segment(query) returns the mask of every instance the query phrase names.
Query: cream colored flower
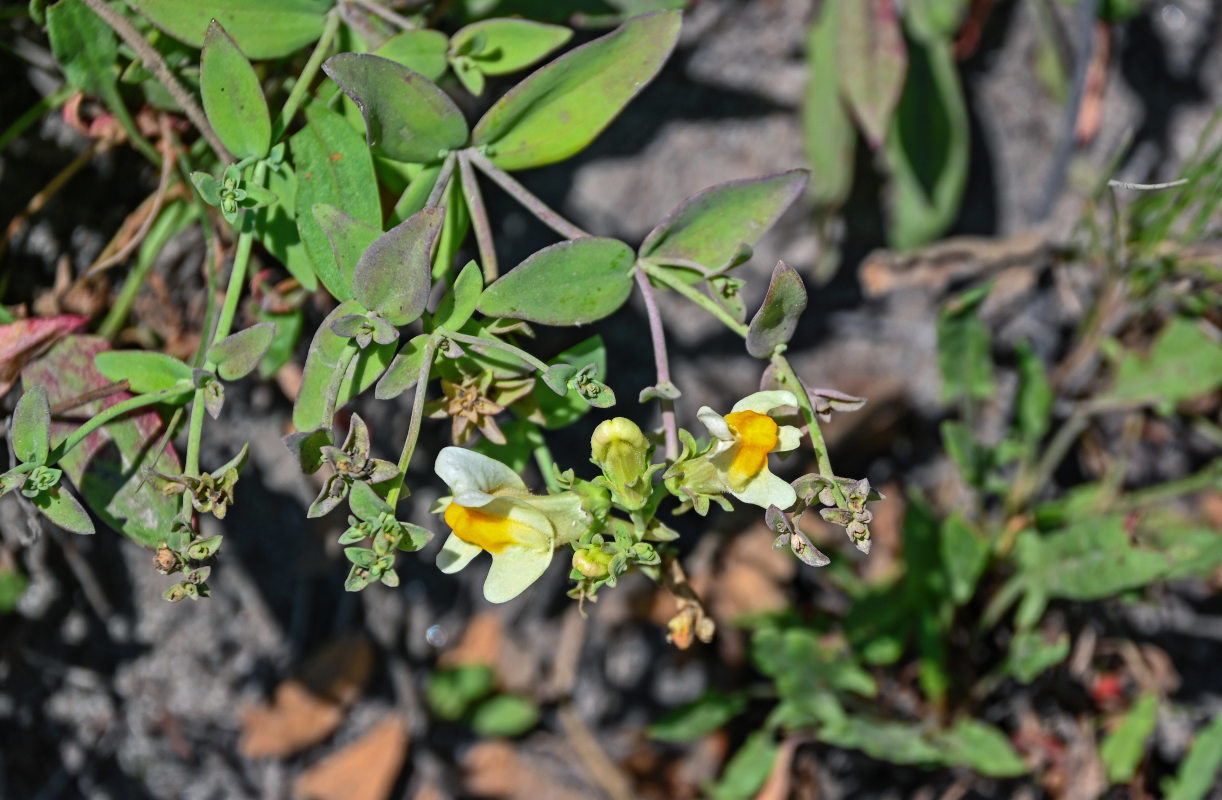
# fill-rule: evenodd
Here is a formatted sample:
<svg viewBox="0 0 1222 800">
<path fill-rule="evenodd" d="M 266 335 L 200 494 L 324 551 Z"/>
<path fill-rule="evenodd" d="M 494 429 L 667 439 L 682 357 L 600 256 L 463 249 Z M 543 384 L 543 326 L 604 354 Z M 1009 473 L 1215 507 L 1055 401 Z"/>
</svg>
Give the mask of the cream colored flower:
<svg viewBox="0 0 1222 800">
<path fill-rule="evenodd" d="M 778 425 L 771 415 L 781 408 L 797 406 L 797 400 L 791 392 L 780 390 L 760 392 L 747 396 L 734 405 L 731 412 L 723 417 L 707 406 L 700 408 L 697 415 L 716 441 L 707 457 L 725 484 L 727 492 L 742 501 L 765 508 L 773 504 L 783 510 L 796 502 L 796 494 L 789 484 L 768 470 L 768 453 L 792 451 L 800 443 L 800 431 L 795 427 Z"/>
<path fill-rule="evenodd" d="M 482 551 L 489 552 L 493 562 L 484 585 L 485 598 L 494 603 L 505 602 L 520 594 L 546 571 L 555 547 L 578 538 L 588 529 L 590 520 L 574 493 L 539 496 L 532 495 L 517 473 L 498 461 L 473 451 L 447 446 L 438 455 L 434 470 L 451 489 L 452 496 L 444 502 L 444 519 L 452 530 L 437 558 L 437 565 L 445 574 L 461 570 Z"/>
</svg>

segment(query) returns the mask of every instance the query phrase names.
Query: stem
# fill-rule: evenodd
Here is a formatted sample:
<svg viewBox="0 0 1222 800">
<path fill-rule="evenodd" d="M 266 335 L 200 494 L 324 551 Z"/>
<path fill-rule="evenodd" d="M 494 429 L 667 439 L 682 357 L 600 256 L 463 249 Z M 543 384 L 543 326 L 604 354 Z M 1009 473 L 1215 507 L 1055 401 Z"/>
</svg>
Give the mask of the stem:
<svg viewBox="0 0 1222 800">
<path fill-rule="evenodd" d="M 46 462 L 46 466 L 53 466 L 70 451 L 93 432 L 114 419 L 134 410 L 175 398 L 192 391 L 191 386 L 174 386 L 159 391 L 136 396 L 112 405 L 86 421 L 69 435 L 51 451 Z"/>
<path fill-rule="evenodd" d="M 182 109 L 191 122 L 208 142 L 222 162 L 229 163 L 233 161 L 233 157 L 219 138 L 191 94 L 185 90 L 170 70 L 160 55 L 127 20 L 102 0 L 82 0 L 90 9 L 113 29 L 141 58 L 144 64 L 167 90 Z"/>
<path fill-rule="evenodd" d="M 832 480 L 830 486 L 839 508 L 847 508 L 847 500 L 835 479 L 826 443 L 820 428 L 818 418 L 811 404 L 804 385 L 786 358 L 779 353 L 773 355 L 772 362 L 781 383 L 788 386 L 796 397 L 803 416 L 807 423 L 809 435 L 817 460 L 817 464 L 821 474 Z"/>
<path fill-rule="evenodd" d="M 479 188 L 478 182 L 464 151 L 457 156 L 463 193 L 470 213 L 472 225 L 474 229 L 482 265 L 485 285 L 491 284 L 497 278 L 499 271 L 494 248 L 491 227 Z"/>
<path fill-rule="evenodd" d="M 254 240 L 254 235 L 250 225 L 246 223 L 239 235 L 233 265 L 226 290 L 225 298 L 211 342 L 213 346 L 230 334 L 245 278 L 251 250 Z M 255 166 L 252 182 L 262 187 L 266 176 L 268 167 L 265 161 L 260 161 Z M 243 222 L 250 222 L 244 218 Z"/>
<path fill-rule="evenodd" d="M 650 331 L 655 363 L 656 376 L 658 384 L 671 382 L 663 323 L 657 305 L 652 285 L 643 271 L 639 268 L 634 270 L 636 282 L 641 292 L 646 308 Z M 667 461 L 673 461 L 678 457 L 679 447 L 677 424 L 673 399 L 659 398 L 665 442 L 665 455 Z"/>
<path fill-rule="evenodd" d="M 549 491 L 555 493 L 562 491 L 555 480 L 554 459 L 537 425 L 532 427 L 526 438 L 532 449 L 532 453 L 544 481 Z"/>
<path fill-rule="evenodd" d="M 506 351 L 525 361 L 540 372 L 546 372 L 551 366 L 527 352 L 508 343 L 493 339 L 487 339 L 479 337 L 455 332 L 443 329 L 434 332 L 449 339 L 479 347 L 486 346 Z"/>
<path fill-rule="evenodd" d="M 1012 514 L 1025 507 L 1049 479 L 1056 468 L 1062 461 L 1077 438 L 1087 426 L 1092 410 L 1087 406 L 1080 406 L 1066 420 L 1058 430 L 1040 458 L 1035 465 L 1017 476 L 1005 505 L 1006 510 Z"/>
<path fill-rule="evenodd" d="M 666 270 L 660 268 L 647 261 L 639 261 L 639 266 L 647 273 L 649 277 L 665 285 L 701 307 L 710 314 L 718 319 L 735 333 L 744 338 L 748 331 L 748 326 L 738 321 L 713 301 L 682 281 L 669 274 Z"/>
<path fill-rule="evenodd" d="M 319 69 L 338 31 L 340 19 L 337 10 L 333 8 L 327 15 L 325 24 L 322 34 L 284 104 L 273 125 L 271 141 L 276 143 L 289 126 Z"/>
<path fill-rule="evenodd" d="M 431 336 L 426 345 L 414 392 L 413 402 L 408 432 L 398 464 L 398 475 L 387 496 L 387 502 L 393 509 L 397 504 L 411 459 L 417 442 L 422 421 L 428 381 L 437 347 L 436 339 Z"/>
<path fill-rule="evenodd" d="M 589 237 L 591 235 L 561 216 L 510 175 L 496 166 L 477 150 L 469 149 L 464 152 L 467 160 L 530 211 L 542 222 L 556 232 L 569 239 Z"/>
<path fill-rule="evenodd" d="M 334 372 L 334 382 L 328 390 L 322 415 L 323 419 L 327 422 L 328 428 L 332 427 L 335 413 L 338 402 L 338 395 L 352 362 L 360 352 L 359 348 L 350 340 L 341 353 Z"/>
<path fill-rule="evenodd" d="M 457 157 L 456 153 L 452 152 L 446 156 L 433 187 L 425 203 L 425 207 L 440 207 L 449 187 Z"/>
<path fill-rule="evenodd" d="M 404 30 L 416 30 L 417 26 L 412 21 L 377 3 L 370 0 L 350 0 L 353 4 L 387 21 Z"/>
</svg>

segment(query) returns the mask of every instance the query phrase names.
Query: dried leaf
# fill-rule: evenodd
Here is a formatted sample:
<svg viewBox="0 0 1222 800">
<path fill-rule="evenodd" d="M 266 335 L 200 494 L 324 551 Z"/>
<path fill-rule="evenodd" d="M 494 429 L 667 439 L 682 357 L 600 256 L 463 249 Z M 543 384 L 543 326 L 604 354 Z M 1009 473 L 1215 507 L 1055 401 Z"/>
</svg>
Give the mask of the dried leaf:
<svg viewBox="0 0 1222 800">
<path fill-rule="evenodd" d="M 307 800 L 384 800 L 389 797 L 406 757 L 410 739 L 405 723 L 399 716 L 391 716 L 384 720 L 355 742 L 332 754 L 302 774 L 294 783 L 294 794 Z"/>
</svg>

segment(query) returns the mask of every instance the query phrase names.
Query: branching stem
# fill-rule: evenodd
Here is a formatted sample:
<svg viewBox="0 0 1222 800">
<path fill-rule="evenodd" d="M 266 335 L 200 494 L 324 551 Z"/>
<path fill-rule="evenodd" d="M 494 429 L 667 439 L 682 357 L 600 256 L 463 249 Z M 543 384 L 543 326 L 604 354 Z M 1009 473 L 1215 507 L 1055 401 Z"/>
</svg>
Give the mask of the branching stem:
<svg viewBox="0 0 1222 800">
<path fill-rule="evenodd" d="M 649 324 L 658 385 L 671 381 L 663 321 L 658 309 L 653 287 L 644 271 L 638 268 L 633 271 L 645 305 Z M 665 455 L 667 461 L 674 461 L 679 455 L 679 444 L 674 401 L 667 398 L 659 398 L 665 442 Z"/>
<path fill-rule="evenodd" d="M 464 152 L 466 159 L 525 207 L 542 222 L 556 232 L 569 239 L 583 238 L 590 236 L 587 232 L 565 219 L 510 175 L 495 165 L 477 150 L 469 149 Z"/>
</svg>

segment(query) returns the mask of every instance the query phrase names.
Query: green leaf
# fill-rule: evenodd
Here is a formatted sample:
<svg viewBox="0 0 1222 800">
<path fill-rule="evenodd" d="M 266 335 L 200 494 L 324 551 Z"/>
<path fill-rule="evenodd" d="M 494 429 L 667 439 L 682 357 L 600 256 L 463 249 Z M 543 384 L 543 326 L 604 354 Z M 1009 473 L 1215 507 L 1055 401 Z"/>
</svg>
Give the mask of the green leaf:
<svg viewBox="0 0 1222 800">
<path fill-rule="evenodd" d="M 960 29 L 964 15 L 969 5 L 970 0 L 907 0 L 904 6 L 905 18 L 915 37 L 925 41 L 933 39 L 953 37 Z"/>
<path fill-rule="evenodd" d="M 1041 632 L 1034 630 L 1016 632 L 1011 640 L 1008 655 L 1003 668 L 1005 673 L 1013 677 L 1021 683 L 1028 684 L 1046 670 L 1065 660 L 1070 652 L 1070 641 L 1067 634 L 1062 633 L 1050 643 Z"/>
<path fill-rule="evenodd" d="M 488 694 L 493 689 L 494 677 L 491 667 L 483 665 L 466 665 L 451 669 L 436 670 L 429 675 L 426 691 L 427 703 L 435 715 L 445 720 L 458 720 L 464 715 L 471 704 Z"/>
<path fill-rule="evenodd" d="M 698 699 L 673 709 L 648 728 L 647 733 L 651 738 L 672 742 L 693 740 L 716 731 L 745 710 L 748 698 L 740 694 L 727 694 L 714 690 L 709 690 Z"/>
<path fill-rule="evenodd" d="M 452 287 L 442 298 L 433 319 L 433 327 L 457 331 L 467 322 L 476 309 L 483 287 L 482 273 L 477 262 L 469 261 L 459 273 Z"/>
<path fill-rule="evenodd" d="M 61 485 L 57 485 L 35 496 L 32 502 L 44 516 L 60 527 L 77 534 L 90 535 L 95 533 L 95 528 L 85 508 Z"/>
<path fill-rule="evenodd" d="M 748 800 L 755 797 L 766 781 L 771 771 L 779 749 L 773 734 L 767 730 L 757 730 L 750 734 L 728 762 L 721 777 L 715 785 L 709 788 L 708 795 L 715 800 Z"/>
<path fill-rule="evenodd" d="M 146 394 L 170 388 L 184 381 L 192 381 L 192 368 L 178 359 L 162 353 L 138 351 L 107 351 L 97 353 L 94 366 L 109 380 L 115 382 L 127 380 L 131 391 L 136 394 Z"/>
<path fill-rule="evenodd" d="M 848 67 L 837 70 L 842 96 L 854 113 L 871 147 L 878 148 L 883 142 L 904 86 L 907 69 L 907 53 L 895 0 L 858 0 L 858 2 L 842 3 L 837 19 L 837 63 Z"/>
<path fill-rule="evenodd" d="M 1145 358 L 1127 351 L 1118 367 L 1113 387 L 1102 398 L 1105 402 L 1128 403 L 1156 403 L 1169 406 L 1203 395 L 1222 385 L 1222 343 L 1203 330 L 1202 324 L 1177 316 L 1158 335 Z"/>
<path fill-rule="evenodd" d="M 376 521 L 380 515 L 393 513 L 389 505 L 366 481 L 355 481 L 351 487 L 348 498 L 349 506 L 355 516 L 363 521 L 370 522 Z"/>
<path fill-rule="evenodd" d="M 150 408 L 135 411 L 113 420 L 88 436 L 58 462 L 94 513 L 108 525 L 142 545 L 153 548 L 165 538 L 180 507 L 180 499 L 153 490 L 141 475 L 144 467 L 152 467 L 165 474 L 178 474 L 182 468 L 172 445 L 159 452 L 155 446 L 162 434 L 165 425 L 156 411 Z M 95 337 L 74 336 L 66 338 L 22 372 L 23 385 L 44 387 L 52 404 L 66 401 L 107 384 L 107 379 L 94 368 L 95 358 L 110 347 L 105 340 Z M 122 391 L 76 409 L 68 420 L 51 422 L 52 441 L 61 441 L 78 427 L 81 420 L 97 414 L 104 409 L 132 396 Z"/>
<path fill-rule="evenodd" d="M 568 53 L 530 75 L 501 98 L 485 114 L 472 133 L 472 145 L 484 148 L 489 159 L 504 170 L 516 170 L 541 166 L 568 158 L 586 147 L 616 117 L 626 104 L 656 75 L 674 47 L 680 30 L 681 14 L 673 11 L 661 11 L 634 17 L 610 33 Z"/>
<path fill-rule="evenodd" d="M 1032 445 L 1038 443 L 1048 431 L 1053 407 L 1054 395 L 1043 363 L 1026 342 L 1022 342 L 1017 348 L 1019 383 L 1016 401 L 1016 421 L 1019 432 L 1025 442 Z"/>
<path fill-rule="evenodd" d="M 402 326 L 414 321 L 424 312 L 429 293 L 432 249 L 443 223 L 444 208 L 425 208 L 381 236 L 364 251 L 357 263 L 353 277 L 355 297 L 366 308 L 377 313 L 393 325 Z"/>
<path fill-rule="evenodd" d="M 0 565 L 0 615 L 8 614 L 15 610 L 28 585 L 29 581 L 25 574 L 20 571 L 13 562 Z"/>
<path fill-rule="evenodd" d="M 986 400 L 994 395 L 993 368 L 989 330 L 977 316 L 977 310 L 988 294 L 990 286 L 982 286 L 965 293 L 943 307 L 937 320 L 938 358 L 943 383 L 942 394 L 944 401 L 951 402 L 962 400 Z"/>
<path fill-rule="evenodd" d="M 544 418 L 546 430 L 566 427 L 582 417 L 589 411 L 590 406 L 576 389 L 564 387 L 564 394 L 560 395 L 547 386 L 535 386 L 533 398 Z M 605 379 L 607 370 L 605 345 L 601 336 L 595 335 L 562 352 L 548 362 L 552 365 L 567 365 L 572 374 L 589 364 L 593 364 L 595 368 L 591 377 L 600 381 Z"/>
<path fill-rule="evenodd" d="M 533 729 L 538 723 L 540 716 L 538 706 L 526 697 L 516 694 L 498 694 L 480 703 L 473 711 L 470 722 L 472 729 L 478 736 L 486 738 L 505 738 L 519 736 Z"/>
<path fill-rule="evenodd" d="M 206 116 L 224 145 L 238 159 L 266 156 L 271 143 L 271 120 L 258 78 L 249 62 L 219 22 L 214 19 L 208 25 L 201 55 L 200 89 Z"/>
<path fill-rule="evenodd" d="M 413 338 L 401 349 L 379 381 L 375 390 L 375 399 L 386 400 L 399 395 L 416 385 L 430 339 L 429 334 L 420 334 Z"/>
<path fill-rule="evenodd" d="M 348 300 L 337 305 L 318 328 L 311 343 L 303 371 L 301 385 L 293 410 L 293 425 L 300 433 L 331 426 L 332 421 L 325 413 L 330 398 L 336 398 L 346 373 L 338 367 L 357 350 L 356 345 L 352 340 L 339 336 L 331 330 L 331 323 L 347 315 L 363 313 L 365 309 L 356 300 Z"/>
<path fill-rule="evenodd" d="M 712 270 L 720 269 L 733 259 L 742 246 L 754 246 L 801 193 L 809 176 L 805 170 L 793 170 L 758 178 L 728 182 L 708 188 L 685 200 L 648 234 L 640 248 L 641 258 L 660 262 L 673 258 L 696 262 Z"/>
<path fill-rule="evenodd" d="M 480 21 L 463 27 L 451 37 L 450 46 L 452 52 L 461 53 L 471 59 L 482 73 L 489 75 L 501 75 L 515 72 L 541 60 L 554 50 L 564 45 L 572 36 L 572 31 L 565 27 L 526 20 L 505 18 Z M 483 37 L 483 46 L 476 51 L 470 53 L 463 49 L 470 46 L 479 37 Z"/>
<path fill-rule="evenodd" d="M 1219 768 L 1222 767 L 1222 715 L 1219 715 L 1196 735 L 1187 756 L 1181 763 L 1174 779 L 1163 787 L 1165 800 L 1204 800 L 1211 788 L 1217 785 Z"/>
<path fill-rule="evenodd" d="M 987 563 L 990 549 L 988 541 L 980 534 L 956 511 L 942 522 L 940 539 L 941 555 L 951 596 L 956 605 L 963 605 L 972 598 L 978 581 Z"/>
<path fill-rule="evenodd" d="M 888 238 L 894 249 L 909 249 L 932 239 L 944 232 L 957 215 L 967 178 L 969 153 L 969 125 L 965 103 L 950 40 L 937 40 L 928 43 L 912 42 L 909 51 L 909 76 L 884 147 L 884 158 L 891 176 L 891 210 Z"/>
<path fill-rule="evenodd" d="M 618 240 L 590 237 L 561 242 L 538 251 L 484 290 L 477 307 L 486 316 L 507 317 L 556 326 L 585 324 L 609 316 L 627 301 L 633 286 L 634 254 L 628 246 Z"/>
<path fill-rule="evenodd" d="M 50 448 L 51 421 L 49 404 L 46 388 L 35 384 L 23 394 L 16 407 L 10 432 L 14 454 L 20 463 L 45 464 Z"/>
<path fill-rule="evenodd" d="M 840 692 L 851 692 L 867 697 L 876 696 L 878 689 L 874 678 L 858 665 L 847 646 L 837 646 L 821 642 L 816 631 L 803 628 L 791 628 L 784 630 L 765 628 L 756 632 L 751 641 L 750 652 L 752 660 L 761 672 L 776 679 L 777 691 L 784 698 L 801 699 L 818 690 L 831 689 Z"/>
<path fill-rule="evenodd" d="M 1154 692 L 1146 692 L 1141 696 L 1113 730 L 1108 734 L 1099 747 L 1099 756 L 1105 767 L 1109 783 L 1126 783 L 1132 780 L 1144 756 L 1146 743 L 1154 731 L 1157 716 L 1158 698 Z"/>
<path fill-rule="evenodd" d="M 787 344 L 796 330 L 799 318 L 807 306 L 807 294 L 801 278 L 794 269 L 781 260 L 774 269 L 766 295 L 759 310 L 750 322 L 746 338 L 746 348 L 749 354 L 757 358 L 770 358 L 778 346 Z"/>
<path fill-rule="evenodd" d="M 462 147 L 468 139 L 468 128 L 462 113 L 448 96 L 424 76 L 394 61 L 369 54 L 342 53 L 329 58 L 322 68 L 358 106 L 366 122 L 368 146 L 377 154 L 400 161 L 426 163 L 440 160 L 447 152 Z"/>
<path fill-rule="evenodd" d="M 222 25 L 247 57 L 257 60 L 287 55 L 311 43 L 321 35 L 325 22 L 325 16 L 332 4 L 329 0 L 212 0 L 202 3 L 197 0 L 128 0 L 128 3 L 162 30 L 177 39 L 195 47 L 203 46 L 210 21 L 214 18 Z"/>
<path fill-rule="evenodd" d="M 936 746 L 940 749 L 943 762 L 949 765 L 958 765 L 968 767 L 985 776 L 1003 778 L 1016 777 L 1027 773 L 1026 766 L 1005 735 L 998 729 L 977 719 L 959 718 L 950 730 L 937 733 L 932 738 Z"/>
<path fill-rule="evenodd" d="M 264 379 L 271 377 L 292 358 L 304 326 L 304 313 L 299 309 L 281 313 L 259 309 L 256 313 L 257 318 L 264 322 L 272 323 L 275 327 L 275 334 L 268 349 L 259 365 L 259 376 Z"/>
<path fill-rule="evenodd" d="M 109 102 L 117 97 L 116 78 L 116 61 L 118 57 L 118 45 L 114 34 L 107 24 L 102 20 L 80 0 L 62 0 L 47 9 L 47 30 L 53 54 L 69 83 L 81 89 L 101 97 Z"/>
<path fill-rule="evenodd" d="M 400 32 L 372 51 L 373 55 L 388 59 L 421 74 L 430 81 L 436 81 L 446 72 L 448 40 L 445 35 L 439 31 L 419 29 Z"/>
<path fill-rule="evenodd" d="M 481 95 L 486 83 L 485 77 L 472 59 L 466 56 L 457 56 L 450 62 L 456 76 L 467 91 L 476 96 Z"/>
<path fill-rule="evenodd" d="M 336 252 L 341 249 L 331 247 L 339 229 L 346 236 L 353 236 L 358 255 L 382 230 L 381 206 L 371 156 L 360 136 L 341 115 L 328 109 L 322 103 L 312 103 L 305 108 L 307 124 L 289 140 L 297 178 L 296 213 L 300 238 L 320 280 L 336 300 L 352 299 L 352 274 L 356 261 L 336 263 Z M 324 228 L 314 211 L 316 204 L 334 206 L 353 224 L 336 224 L 336 228 Z M 366 231 L 374 231 L 367 243 L 363 238 Z"/>
<path fill-rule="evenodd" d="M 237 380 L 245 376 L 255 369 L 271 347 L 275 333 L 275 324 L 268 322 L 263 322 L 228 336 L 208 350 L 207 359 L 217 366 L 217 372 L 220 378 L 227 381 Z"/>
<path fill-rule="evenodd" d="M 354 294 L 353 283 L 356 266 L 363 254 L 382 234 L 378 228 L 355 219 L 334 206 L 316 203 L 312 210 L 313 219 L 319 229 L 323 231 L 330 250 L 330 261 L 324 274 L 323 283 L 338 300 L 344 291 L 350 296 L 344 299 L 351 299 Z"/>
<path fill-rule="evenodd" d="M 807 40 L 808 81 L 802 109 L 806 149 L 811 165 L 811 197 L 816 206 L 826 209 L 837 209 L 847 198 L 852 184 L 857 134 L 848 112 L 841 99 L 838 78 L 841 68 L 837 54 L 838 22 L 842 3 L 823 3 L 818 17 L 811 28 Z"/>
</svg>

